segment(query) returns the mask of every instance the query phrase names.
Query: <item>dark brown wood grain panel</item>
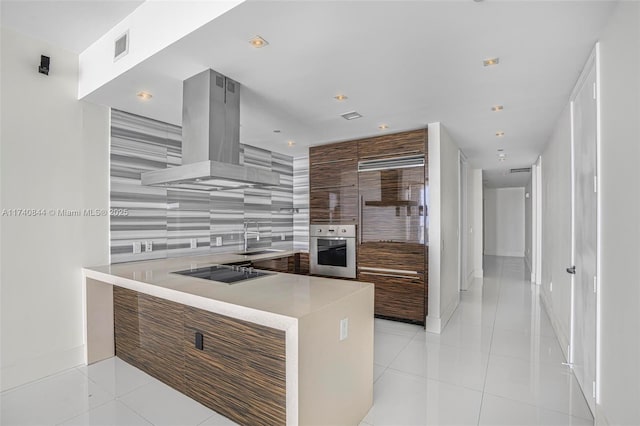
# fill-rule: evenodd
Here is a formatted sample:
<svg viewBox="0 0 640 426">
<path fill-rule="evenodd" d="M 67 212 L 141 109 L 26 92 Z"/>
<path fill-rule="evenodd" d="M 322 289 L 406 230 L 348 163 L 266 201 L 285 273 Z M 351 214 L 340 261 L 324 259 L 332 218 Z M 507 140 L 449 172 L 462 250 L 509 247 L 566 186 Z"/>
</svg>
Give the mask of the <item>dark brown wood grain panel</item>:
<svg viewBox="0 0 640 426">
<path fill-rule="evenodd" d="M 277 425 L 286 423 L 286 402 L 285 333 L 282 331 L 204 311 L 187 306 L 185 318 L 184 336 L 186 359 L 186 394 L 218 412 L 243 425 Z M 203 334 L 203 350 L 196 349 L 194 342 L 196 331 Z"/>
<path fill-rule="evenodd" d="M 411 321 L 424 324 L 426 315 L 424 292 L 424 279 L 421 274 L 419 277 L 398 277 L 377 275 L 360 271 L 357 278 L 361 281 L 374 283 L 375 287 L 375 314 L 377 315 Z"/>
<path fill-rule="evenodd" d="M 316 222 L 349 223 L 356 223 L 358 216 L 358 192 L 356 186 L 352 187 L 341 187 L 322 189 L 311 189 L 309 197 L 310 209 L 310 223 Z"/>
<path fill-rule="evenodd" d="M 374 158 L 393 157 L 421 153 L 425 153 L 427 149 L 427 129 L 420 129 L 411 131 L 391 134 L 375 137 L 358 140 L 358 155 L 360 160 Z"/>
<path fill-rule="evenodd" d="M 250 262 L 253 268 L 278 272 L 291 273 L 294 271 L 289 269 L 289 260 L 290 256 L 285 257 L 269 259 L 259 260 L 254 260 Z"/>
<path fill-rule="evenodd" d="M 366 267 L 381 268 L 405 270 L 421 272 L 425 272 L 426 268 L 425 247 L 423 244 L 413 243 L 389 243 L 372 242 L 359 245 L 357 254 L 358 258 L 358 267 Z"/>
<path fill-rule="evenodd" d="M 138 293 L 115 285 L 113 289 L 114 305 L 114 324 L 115 346 L 115 354 L 125 361 L 143 370 L 142 362 L 139 352 L 140 330 L 139 323 L 138 300 Z"/>
<path fill-rule="evenodd" d="M 309 161 L 310 165 L 314 165 L 323 164 L 340 160 L 346 160 L 357 161 L 358 155 L 358 141 L 346 141 L 344 142 L 339 142 L 315 146 L 309 148 Z"/>
<path fill-rule="evenodd" d="M 310 148 L 310 163 L 309 179 L 311 191 L 316 188 L 320 189 L 330 187 L 356 187 L 357 183 L 357 163 L 358 159 L 357 150 L 358 144 L 355 142 L 343 142 L 318 146 Z"/>
<path fill-rule="evenodd" d="M 115 286 L 114 291 L 114 322 L 116 353 L 118 357 L 142 370 L 161 381 L 180 391 L 184 391 L 183 314 L 183 305 Z"/>
<path fill-rule="evenodd" d="M 179 391 L 184 392 L 184 351 L 183 346 L 184 324 L 184 305 L 144 294 L 139 294 L 140 330 L 140 356 L 143 360 L 144 371 Z"/>
<path fill-rule="evenodd" d="M 303 275 L 309 275 L 309 253 L 301 252 L 289 257 L 289 272 L 291 273 Z"/>
</svg>

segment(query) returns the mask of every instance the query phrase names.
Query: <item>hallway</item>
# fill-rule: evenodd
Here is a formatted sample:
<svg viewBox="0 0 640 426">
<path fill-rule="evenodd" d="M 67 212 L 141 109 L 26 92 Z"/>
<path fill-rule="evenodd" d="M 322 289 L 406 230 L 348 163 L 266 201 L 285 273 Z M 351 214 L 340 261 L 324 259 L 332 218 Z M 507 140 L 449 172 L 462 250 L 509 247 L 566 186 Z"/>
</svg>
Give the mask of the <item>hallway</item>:
<svg viewBox="0 0 640 426">
<path fill-rule="evenodd" d="M 468 291 L 461 293 L 461 302 L 441 335 L 424 333 L 420 327 L 376 319 L 374 405 L 362 425 L 455 425 L 468 424 L 491 425 L 589 425 L 594 422 L 575 379 L 563 362 L 564 358 L 547 315 L 541 305 L 537 287 L 524 279 L 525 267 L 523 258 L 485 256 L 485 282 L 476 281 Z"/>
</svg>

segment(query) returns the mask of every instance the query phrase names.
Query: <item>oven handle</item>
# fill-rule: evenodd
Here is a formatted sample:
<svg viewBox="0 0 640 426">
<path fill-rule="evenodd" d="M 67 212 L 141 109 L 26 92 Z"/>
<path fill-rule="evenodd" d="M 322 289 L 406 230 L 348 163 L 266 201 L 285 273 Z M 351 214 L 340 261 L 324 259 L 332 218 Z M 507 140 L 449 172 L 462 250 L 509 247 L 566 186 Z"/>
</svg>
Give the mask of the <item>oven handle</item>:
<svg viewBox="0 0 640 426">
<path fill-rule="evenodd" d="M 309 238 L 315 239 L 334 240 L 346 240 L 355 239 L 355 237 L 336 237 L 328 236 L 330 237 L 320 236 L 313 236 Z"/>
</svg>

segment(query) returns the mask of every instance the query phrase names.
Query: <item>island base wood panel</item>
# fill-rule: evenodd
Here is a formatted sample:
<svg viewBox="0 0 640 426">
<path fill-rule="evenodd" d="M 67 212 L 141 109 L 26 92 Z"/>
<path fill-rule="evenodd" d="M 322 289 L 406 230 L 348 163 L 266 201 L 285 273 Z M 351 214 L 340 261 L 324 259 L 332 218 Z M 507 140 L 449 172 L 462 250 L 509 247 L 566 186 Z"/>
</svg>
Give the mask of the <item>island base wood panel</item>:
<svg viewBox="0 0 640 426">
<path fill-rule="evenodd" d="M 241 424 L 262 425 L 286 424 L 286 415 L 285 332 L 189 307 L 186 311 L 184 332 L 185 336 L 186 372 L 185 376 L 186 394 L 218 412 Z M 196 332 L 203 334 L 203 346 L 202 350 L 195 347 Z"/>
<path fill-rule="evenodd" d="M 115 354 L 124 360 L 201 403 L 242 425 L 285 425 L 286 419 L 285 337 L 282 331 L 198 309 L 115 286 L 114 291 Z M 203 333 L 203 350 L 195 348 L 195 332 Z"/>
</svg>

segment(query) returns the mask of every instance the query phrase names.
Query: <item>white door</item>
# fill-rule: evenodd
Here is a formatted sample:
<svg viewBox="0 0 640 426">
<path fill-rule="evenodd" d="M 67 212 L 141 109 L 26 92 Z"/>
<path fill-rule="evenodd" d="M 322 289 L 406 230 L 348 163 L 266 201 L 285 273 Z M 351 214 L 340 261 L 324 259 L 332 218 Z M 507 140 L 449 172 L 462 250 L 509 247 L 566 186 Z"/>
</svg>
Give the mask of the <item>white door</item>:
<svg viewBox="0 0 640 426">
<path fill-rule="evenodd" d="M 571 357 L 575 375 L 592 411 L 595 412 L 596 348 L 596 291 L 597 257 L 597 196 L 596 163 L 598 126 L 597 119 L 596 61 L 592 59 L 585 69 L 584 76 L 577 88 L 572 102 L 573 142 L 572 156 L 573 170 L 573 267 L 566 272 L 573 273 L 573 303 Z"/>
</svg>

